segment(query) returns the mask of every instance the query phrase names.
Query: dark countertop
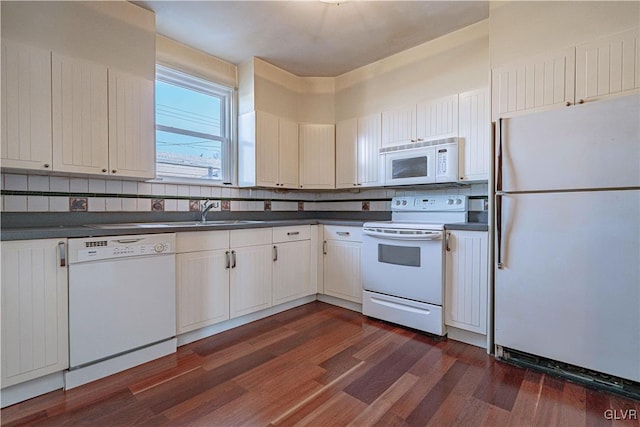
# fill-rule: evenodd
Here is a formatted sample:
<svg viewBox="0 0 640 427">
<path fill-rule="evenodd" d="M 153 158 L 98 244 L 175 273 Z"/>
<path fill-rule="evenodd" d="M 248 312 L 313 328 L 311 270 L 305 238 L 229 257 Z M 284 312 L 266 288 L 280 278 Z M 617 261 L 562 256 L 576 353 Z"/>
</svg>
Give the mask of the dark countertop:
<svg viewBox="0 0 640 427">
<path fill-rule="evenodd" d="M 323 224 L 361 227 L 364 221 L 360 220 L 328 219 L 293 219 L 289 220 L 267 220 L 255 223 L 247 223 L 216 225 L 173 227 L 116 228 L 100 229 L 85 225 L 29 227 L 2 228 L 0 235 L 2 241 L 59 238 L 75 238 L 143 234 L 166 233 L 221 230 L 255 228 Z"/>
</svg>

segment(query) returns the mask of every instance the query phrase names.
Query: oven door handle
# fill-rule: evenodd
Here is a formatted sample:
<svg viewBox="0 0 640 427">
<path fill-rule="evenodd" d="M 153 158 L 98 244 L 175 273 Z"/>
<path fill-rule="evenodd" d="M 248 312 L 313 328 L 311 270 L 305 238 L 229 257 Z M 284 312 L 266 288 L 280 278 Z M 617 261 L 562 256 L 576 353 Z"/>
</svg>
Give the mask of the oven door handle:
<svg viewBox="0 0 640 427">
<path fill-rule="evenodd" d="M 421 231 L 420 234 L 408 234 L 392 233 L 367 229 L 366 228 L 362 230 L 364 234 L 378 238 L 393 240 L 402 240 L 421 241 L 442 240 L 442 232 L 438 231 Z"/>
</svg>

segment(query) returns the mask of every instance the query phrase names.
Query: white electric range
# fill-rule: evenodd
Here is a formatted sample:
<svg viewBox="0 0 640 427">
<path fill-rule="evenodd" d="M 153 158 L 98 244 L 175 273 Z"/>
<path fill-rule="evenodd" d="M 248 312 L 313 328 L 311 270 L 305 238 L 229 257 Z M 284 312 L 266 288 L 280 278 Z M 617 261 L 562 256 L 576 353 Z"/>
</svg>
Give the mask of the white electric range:
<svg viewBox="0 0 640 427">
<path fill-rule="evenodd" d="M 363 242 L 361 262 L 363 281 L 363 314 L 437 335 L 445 335 L 442 305 L 443 305 L 445 244 L 444 233 L 444 225 L 450 223 L 467 222 L 468 202 L 467 196 L 459 195 L 396 197 L 392 199 L 392 220 L 385 222 L 368 222 L 363 225 Z"/>
</svg>

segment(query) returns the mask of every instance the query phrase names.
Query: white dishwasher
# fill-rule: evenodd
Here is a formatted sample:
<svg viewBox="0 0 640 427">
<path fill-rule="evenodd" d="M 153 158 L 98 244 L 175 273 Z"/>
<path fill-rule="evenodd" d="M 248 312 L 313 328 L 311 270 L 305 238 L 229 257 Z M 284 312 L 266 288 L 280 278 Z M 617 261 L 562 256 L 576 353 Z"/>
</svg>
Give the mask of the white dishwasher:
<svg viewBox="0 0 640 427">
<path fill-rule="evenodd" d="M 65 375 L 65 387 L 69 389 L 173 352 L 176 348 L 175 285 L 175 234 L 134 235 L 73 239 L 69 239 L 69 343 L 70 369 Z"/>
</svg>

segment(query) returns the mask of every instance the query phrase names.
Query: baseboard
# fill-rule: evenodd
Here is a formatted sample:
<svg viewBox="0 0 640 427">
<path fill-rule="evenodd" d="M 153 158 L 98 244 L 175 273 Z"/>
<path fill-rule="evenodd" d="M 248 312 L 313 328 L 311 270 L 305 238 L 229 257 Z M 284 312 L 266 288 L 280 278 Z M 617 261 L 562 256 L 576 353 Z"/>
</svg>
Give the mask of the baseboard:
<svg viewBox="0 0 640 427">
<path fill-rule="evenodd" d="M 316 300 L 316 295 L 310 295 L 295 300 L 252 313 L 246 315 L 192 331 L 181 334 L 177 337 L 177 345 L 180 346 L 209 337 L 216 334 L 247 324 L 252 322 L 308 303 Z"/>
<path fill-rule="evenodd" d="M 491 349 L 488 347 L 486 335 L 479 334 L 450 326 L 447 326 L 446 329 L 448 338 L 454 340 L 486 349 L 489 354 Z"/>
<path fill-rule="evenodd" d="M 317 300 L 333 305 L 334 305 L 357 312 L 362 313 L 362 304 L 342 299 L 327 295 L 321 294 L 317 294 Z"/>
<path fill-rule="evenodd" d="M 0 390 L 0 407 L 3 408 L 50 392 L 64 388 L 64 379 L 63 372 L 62 371 L 51 374 L 18 384 Z"/>
</svg>

